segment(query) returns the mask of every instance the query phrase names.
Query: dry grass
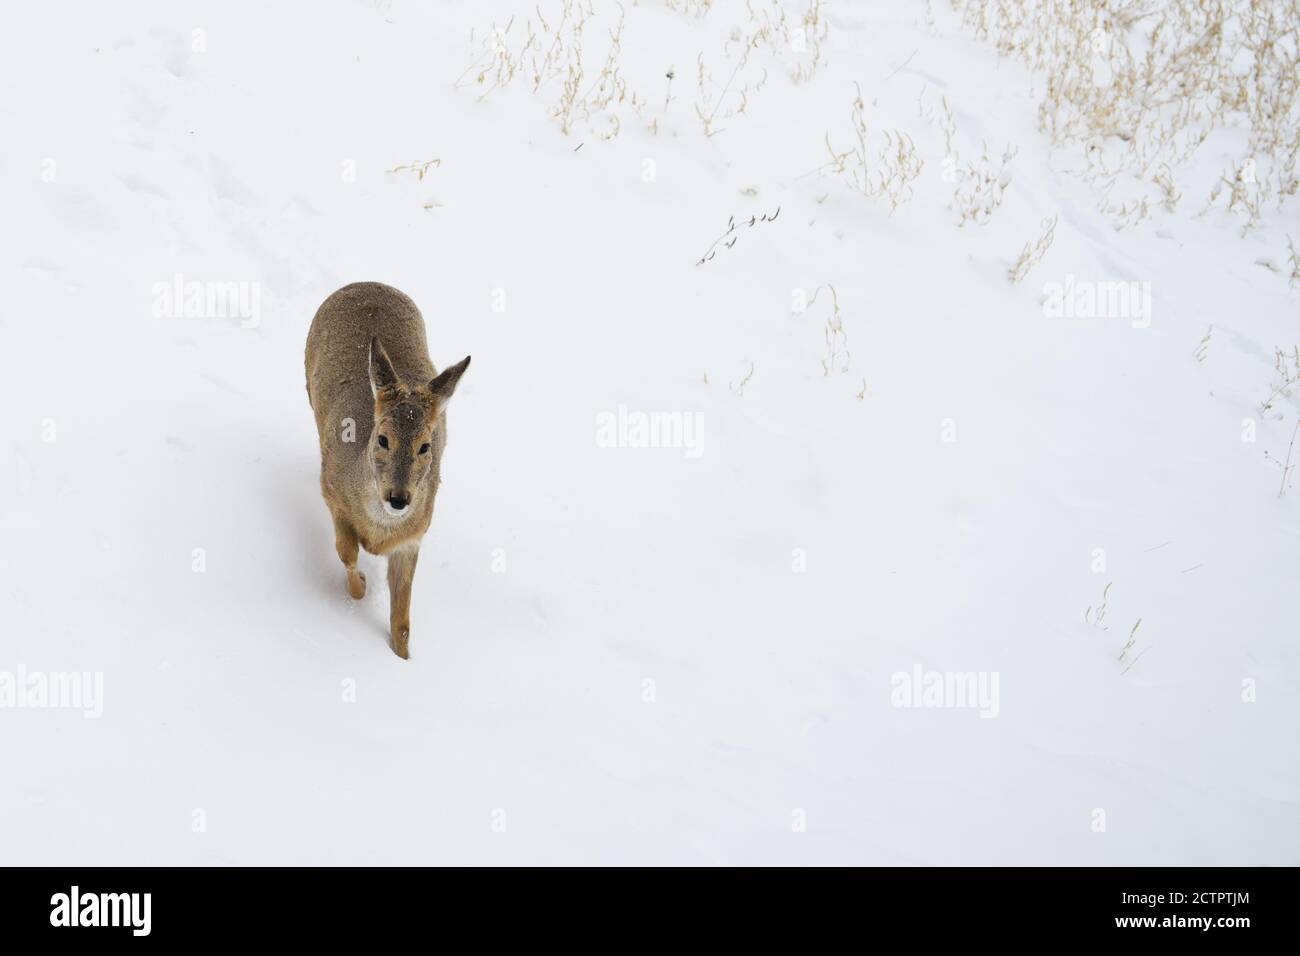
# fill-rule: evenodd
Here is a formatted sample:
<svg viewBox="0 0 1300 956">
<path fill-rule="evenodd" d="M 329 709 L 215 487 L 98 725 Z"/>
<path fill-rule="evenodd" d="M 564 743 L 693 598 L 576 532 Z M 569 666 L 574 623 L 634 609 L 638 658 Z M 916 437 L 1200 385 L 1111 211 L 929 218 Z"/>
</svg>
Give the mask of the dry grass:
<svg viewBox="0 0 1300 956">
<path fill-rule="evenodd" d="M 1008 278 L 1013 283 L 1019 283 L 1028 273 L 1043 257 L 1052 244 L 1058 217 L 1053 217 L 1042 221 L 1042 233 L 1037 240 L 1032 240 L 1026 243 L 1018 258 L 1008 271 Z"/>
<path fill-rule="evenodd" d="M 720 54 L 700 52 L 696 55 L 695 94 L 688 108 L 674 92 L 674 80 L 682 85 L 672 64 L 662 66 L 663 73 L 641 78 L 640 90 L 625 75 L 623 47 L 628 8 L 618 1 L 597 6 L 594 0 L 559 0 L 549 5 L 537 4 L 531 16 L 511 18 L 504 26 L 493 23 L 487 31 L 471 33 L 471 64 L 456 81 L 456 87 L 478 87 L 480 101 L 519 82 L 526 83 L 534 94 L 551 96 L 550 113 L 566 136 L 582 125 L 604 141 L 618 136 L 626 121 L 634 117 L 653 133 L 692 112 L 708 137 L 718 134 L 728 120 L 745 115 L 751 99 L 768 81 L 769 65 L 781 68 L 796 84 L 812 77 L 823 63 L 823 44 L 830 29 L 821 9 L 823 0 L 747 2 L 747 21 L 732 28 Z M 714 15 L 712 0 L 664 0 L 670 9 L 697 20 Z"/>
<path fill-rule="evenodd" d="M 1212 324 L 1207 330 L 1194 351 L 1193 356 L 1198 364 L 1203 364 L 1208 355 L 1213 331 Z"/>
<path fill-rule="evenodd" d="M 955 143 L 957 130 L 955 120 L 947 97 L 942 97 L 938 109 L 927 106 L 925 86 L 917 97 L 920 116 L 937 126 L 944 139 L 943 182 L 956 184 L 949 206 L 957 215 L 959 227 L 971 222 L 981 225 L 987 224 L 1004 200 L 1010 180 L 1010 165 L 1018 150 L 1009 143 L 1003 150 L 997 163 L 989 156 L 986 142 L 981 144 L 981 154 L 974 160 L 963 163 Z"/>
<path fill-rule="evenodd" d="M 1291 391 L 1300 381 L 1300 346 L 1295 346 L 1290 354 L 1279 348 L 1275 348 L 1274 378 L 1268 395 L 1261 403 L 1261 409 L 1265 411 L 1270 410 L 1278 399 L 1289 396 Z"/>
<path fill-rule="evenodd" d="M 628 90 L 619 68 L 625 10 L 619 3 L 617 18 L 607 28 L 607 43 L 590 80 L 587 74 L 585 49 L 596 44 L 586 44 L 585 35 L 597 13 L 592 0 L 563 0 L 548 18 L 540 5 L 535 8 L 535 16 L 520 21 L 515 16 L 502 27 L 494 23 L 478 43 L 471 33 L 471 46 L 476 46 L 471 64 L 456 81 L 456 86 L 478 85 L 480 101 L 523 77 L 535 94 L 559 87 L 559 94 L 549 110 L 567 136 L 578 120 L 587 121 L 604 140 L 617 135 L 620 121 L 611 107 L 628 99 Z"/>
<path fill-rule="evenodd" d="M 768 223 L 776 221 L 780 214 L 782 208 L 778 206 L 774 212 L 757 215 L 751 215 L 748 220 L 743 220 L 738 223 L 734 216 L 730 217 L 728 227 L 719 237 L 714 240 L 705 252 L 696 262 L 697 267 L 714 259 L 720 250 L 733 248 L 738 240 L 739 236 L 739 229 L 750 229 L 761 223 Z"/>
<path fill-rule="evenodd" d="M 808 303 L 809 307 L 815 304 L 823 290 L 829 291 L 831 299 L 831 313 L 827 316 L 823 330 L 825 353 L 821 362 L 824 377 L 829 377 L 836 372 L 843 373 L 849 370 L 851 362 L 851 354 L 848 348 L 848 340 L 844 329 L 837 291 L 830 283 L 817 288 Z M 864 379 L 863 388 L 863 396 L 866 386 Z"/>
<path fill-rule="evenodd" d="M 418 181 L 423 181 L 430 169 L 435 168 L 441 165 L 441 160 L 436 158 L 428 161 L 415 161 L 409 164 L 399 165 L 388 171 L 394 174 L 404 172 L 415 172 Z"/>
<path fill-rule="evenodd" d="M 1085 612 L 1085 622 L 1103 630 L 1107 628 L 1105 621 L 1108 605 L 1109 592 L 1113 582 L 1108 582 L 1104 588 L 1100 604 L 1095 608 L 1090 605 Z"/>
<path fill-rule="evenodd" d="M 1009 145 L 1002 153 L 996 165 L 989 156 L 986 145 L 977 159 L 962 166 L 957 166 L 953 172 L 957 184 L 950 207 L 958 214 L 958 225 L 963 227 L 968 221 L 983 226 L 990 221 L 995 210 L 1002 204 L 1010 178 L 1009 166 L 1017 151 Z M 949 154 L 955 161 L 955 154 Z"/>
<path fill-rule="evenodd" d="M 1265 451 L 1265 458 L 1278 467 L 1281 471 L 1281 475 L 1278 493 L 1279 498 L 1284 497 L 1286 491 L 1290 486 L 1289 479 L 1296 466 L 1293 462 L 1293 458 L 1297 436 L 1300 432 L 1300 420 L 1297 420 L 1290 439 L 1285 460 L 1280 460 Z"/>
<path fill-rule="evenodd" d="M 1207 206 L 1224 208 L 1242 218 L 1245 231 L 1258 224 L 1274 204 L 1277 208 L 1300 190 L 1300 0 L 950 0 L 966 29 L 1036 71 L 1044 84 L 1038 110 L 1040 126 L 1056 144 L 1079 146 L 1085 161 L 1080 174 L 1100 192 L 1099 207 L 1123 226 L 1146 219 L 1153 205 L 1171 209 L 1181 196 L 1174 177 L 1214 131 L 1231 127 L 1247 133 L 1239 156 L 1208 191 Z"/>
<path fill-rule="evenodd" d="M 733 30 L 722 51 L 722 66 L 715 76 L 702 51 L 697 58 L 695 112 L 707 137 L 722 131 L 720 124 L 746 113 L 751 97 L 763 89 L 769 78 L 768 68 L 757 61 L 761 59 L 783 69 L 794 83 L 801 83 L 813 77 L 823 62 L 822 47 L 830 28 L 821 11 L 822 0 L 808 0 L 798 13 L 792 13 L 782 0 L 770 0 L 765 4 L 747 3 L 748 22 Z"/>
<path fill-rule="evenodd" d="M 748 370 L 742 378 L 737 383 L 733 383 L 728 387 L 739 397 L 743 397 L 745 387 L 749 384 L 753 377 L 755 369 L 755 364 L 751 361 Z"/>
<path fill-rule="evenodd" d="M 865 118 L 865 109 L 860 86 L 856 86 L 855 98 L 851 106 L 850 118 L 855 144 L 843 151 L 837 151 L 832 144 L 829 132 L 825 136 L 825 144 L 831 160 L 813 172 L 821 174 L 831 173 L 837 175 L 854 190 L 869 198 L 882 199 L 889 203 L 891 213 L 913 197 L 912 184 L 920 175 L 924 165 L 910 136 L 899 130 L 884 130 L 877 139 L 870 136 Z"/>
<path fill-rule="evenodd" d="M 1136 634 L 1141 623 L 1140 617 L 1133 627 L 1128 638 L 1117 659 L 1118 663 L 1124 663 L 1129 654 L 1136 646 Z M 1121 676 L 1128 673 L 1144 655 L 1149 648 L 1144 648 L 1131 657 L 1121 672 Z"/>
</svg>

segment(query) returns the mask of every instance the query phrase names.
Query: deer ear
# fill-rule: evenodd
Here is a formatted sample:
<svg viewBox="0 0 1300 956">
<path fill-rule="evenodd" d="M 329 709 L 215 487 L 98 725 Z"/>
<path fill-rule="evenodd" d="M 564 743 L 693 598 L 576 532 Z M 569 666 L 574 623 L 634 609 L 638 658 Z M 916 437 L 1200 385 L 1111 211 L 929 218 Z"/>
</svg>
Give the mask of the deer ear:
<svg viewBox="0 0 1300 956">
<path fill-rule="evenodd" d="M 451 398 L 461 377 L 469 366 L 471 358 L 468 356 L 460 362 L 445 369 L 432 380 L 429 387 L 434 396 L 445 403 Z"/>
<path fill-rule="evenodd" d="M 371 339 L 369 354 L 369 376 L 373 394 L 376 398 L 383 391 L 398 388 L 398 379 L 392 363 L 377 336 Z"/>
</svg>

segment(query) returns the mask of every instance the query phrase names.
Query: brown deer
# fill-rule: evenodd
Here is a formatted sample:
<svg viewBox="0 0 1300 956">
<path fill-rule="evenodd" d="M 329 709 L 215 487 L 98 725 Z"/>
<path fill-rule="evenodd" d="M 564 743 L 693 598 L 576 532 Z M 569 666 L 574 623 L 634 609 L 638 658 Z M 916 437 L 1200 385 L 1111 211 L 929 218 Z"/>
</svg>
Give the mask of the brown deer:
<svg viewBox="0 0 1300 956">
<path fill-rule="evenodd" d="M 428 356 L 424 321 L 414 302 L 400 291 L 383 284 L 366 282 L 347 285 L 330 295 L 317 310 L 308 334 L 305 360 L 308 397 L 316 418 L 321 450 L 321 489 L 333 520 L 336 549 L 345 568 L 348 594 L 356 600 L 365 596 L 366 578 L 357 568 L 358 545 L 374 555 L 387 555 L 392 648 L 401 659 L 409 658 L 411 588 L 421 539 L 430 525 L 440 478 L 440 464 L 446 441 L 446 407 L 470 361 L 469 357 L 437 374 Z"/>
</svg>

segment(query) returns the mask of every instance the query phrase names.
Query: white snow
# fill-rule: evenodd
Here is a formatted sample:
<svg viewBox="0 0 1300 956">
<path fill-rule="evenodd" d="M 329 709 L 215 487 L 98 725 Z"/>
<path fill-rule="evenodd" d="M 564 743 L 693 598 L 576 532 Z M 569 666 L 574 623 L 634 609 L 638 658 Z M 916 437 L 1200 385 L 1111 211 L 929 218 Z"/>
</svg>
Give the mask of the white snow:
<svg viewBox="0 0 1300 956">
<path fill-rule="evenodd" d="M 71 707 L 0 708 L 0 863 L 1300 864 L 1297 653 L 1300 487 L 1277 494 L 1300 403 L 1288 396 L 1264 413 L 1275 350 L 1300 343 L 1296 298 L 1260 258 L 1283 262 L 1286 230 L 1300 237 L 1294 202 L 1245 237 L 1225 211 L 1198 217 L 1199 199 L 1117 232 L 1036 129 L 1034 77 L 942 18 L 928 30 L 922 2 L 831 4 L 821 69 L 799 84 L 771 49 L 752 54 L 767 82 L 709 138 L 694 110 L 698 54 L 725 84 L 723 45 L 745 7 L 725 2 L 698 18 L 649 0 L 625 4 L 625 72 L 660 120 L 654 133 L 624 105 L 615 137 L 599 116 L 564 135 L 550 114 L 560 87 L 455 85 L 491 23 L 532 16 L 532 2 L 31 3 L 12 10 L 2 40 L 5 457 L 0 671 L 102 674 L 102 717 Z M 319 491 L 317 438 L 303 383 L 302 347 L 314 309 L 337 286 L 383 280 L 409 293 L 424 311 L 434 364 L 474 358 L 451 407 L 443 486 L 415 579 L 410 662 L 389 650 L 383 560 L 363 555 L 370 593 L 351 602 Z M 907 130 L 926 166 L 896 212 L 815 170 L 850 142 L 855 81 L 872 130 Z M 987 226 L 955 226 L 939 129 L 920 114 L 948 97 L 963 157 L 1017 145 L 1006 201 Z M 1149 282 L 1152 321 L 1045 317 L 1045 283 Z M 997 710 L 895 707 L 895 673 L 996 674 Z M 620 409 L 699 421 L 700 454 L 597 440 L 599 419 Z M 259 314 L 190 318 L 160 288 L 231 281 Z M 793 304 L 833 283 L 850 354 L 848 370 L 822 374 L 829 291 L 799 314 Z M 1007 267 L 1053 215 L 1056 242 L 1020 285 L 1007 282 Z M 732 216 L 742 223 L 736 244 L 695 265 Z M 585 34 L 596 71 L 607 47 L 608 16 Z M 1103 627 L 1084 622 L 1111 583 Z M 1213 324 L 1204 362 L 1192 355 Z"/>
</svg>

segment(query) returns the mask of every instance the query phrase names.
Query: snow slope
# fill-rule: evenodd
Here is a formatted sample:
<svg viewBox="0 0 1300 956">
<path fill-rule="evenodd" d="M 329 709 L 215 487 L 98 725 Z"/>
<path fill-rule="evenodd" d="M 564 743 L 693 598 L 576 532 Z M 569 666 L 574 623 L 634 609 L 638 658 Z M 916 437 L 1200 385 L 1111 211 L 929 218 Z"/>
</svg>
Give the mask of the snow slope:
<svg viewBox="0 0 1300 956">
<path fill-rule="evenodd" d="M 583 120 L 566 137 L 549 113 L 559 88 L 455 86 L 487 28 L 534 7 L 504 2 L 24 4 L 0 39 L 5 289 L 0 315 L 6 408 L 0 671 L 102 672 L 103 717 L 54 708 L 0 708 L 0 863 L 1296 864 L 1300 861 L 1297 660 L 1300 488 L 1278 497 L 1280 469 L 1300 406 L 1292 397 L 1263 414 L 1275 349 L 1300 342 L 1296 298 L 1258 259 L 1278 260 L 1296 207 L 1243 238 L 1227 215 L 1186 208 L 1116 232 L 1081 182 L 1062 172 L 1035 124 L 1034 78 L 916 3 L 828 3 L 824 61 L 810 81 L 793 83 L 777 53 L 755 53 L 767 82 L 709 138 L 693 108 L 698 54 L 725 83 L 724 45 L 744 7 L 720 3 L 700 17 L 653 2 L 627 3 L 622 55 L 660 122 L 654 132 L 625 109 L 617 136 Z M 317 483 L 317 440 L 303 385 L 302 348 L 313 310 L 335 287 L 365 278 L 396 284 L 421 304 L 436 365 L 474 356 L 452 408 L 439 508 L 416 577 L 410 662 L 389 651 L 382 561 L 364 555 L 370 594 L 350 602 Z M 905 128 L 927 165 L 896 212 L 815 171 L 850 140 L 855 81 L 872 129 Z M 987 226 L 956 227 L 933 108 L 950 102 L 963 155 L 1017 145 L 1006 201 Z M 1150 283 L 1152 322 L 1044 317 L 1043 285 L 1066 277 Z M 703 452 L 598 445 L 597 416 L 619 409 L 700 415 Z M 898 708 L 892 675 L 916 669 L 997 675 L 996 717 L 966 707 Z M 157 315 L 158 286 L 176 278 L 256 285 L 258 320 Z M 823 374 L 828 292 L 800 313 L 794 304 L 833 283 L 851 356 L 847 371 Z M 1053 246 L 1020 285 L 1005 271 L 1048 216 L 1059 216 Z M 779 210 L 702 266 L 695 263 L 729 222 Z M 586 34 L 593 59 L 604 56 L 605 22 Z M 669 67 L 679 99 L 660 111 Z M 422 177 L 397 166 L 439 159 Z M 1090 622 L 1109 582 L 1104 625 Z M 1192 355 L 1213 324 L 1204 362 Z"/>
</svg>

